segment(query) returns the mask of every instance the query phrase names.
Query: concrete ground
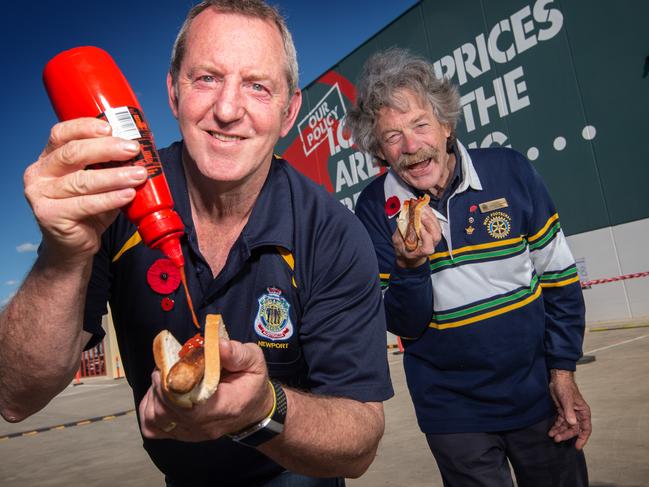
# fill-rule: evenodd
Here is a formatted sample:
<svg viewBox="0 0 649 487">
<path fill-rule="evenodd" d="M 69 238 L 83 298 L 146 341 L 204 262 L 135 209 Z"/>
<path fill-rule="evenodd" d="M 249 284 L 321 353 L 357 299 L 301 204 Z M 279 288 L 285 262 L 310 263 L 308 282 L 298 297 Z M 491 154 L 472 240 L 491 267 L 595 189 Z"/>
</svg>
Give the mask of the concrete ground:
<svg viewBox="0 0 649 487">
<path fill-rule="evenodd" d="M 164 486 L 163 478 L 143 451 L 136 423 L 130 391 L 124 380 L 96 378 L 83 380 L 83 384 L 76 386 L 70 385 L 41 412 L 21 423 L 11 424 L 0 420 L 0 485 L 4 487 L 47 486 Z M 594 432 L 586 448 L 591 487 L 649 487 L 649 327 L 643 327 L 587 332 L 584 351 L 596 361 L 578 366 L 578 383 L 593 412 Z M 386 431 L 375 462 L 361 479 L 347 480 L 347 485 L 354 487 L 392 486 L 435 487 L 443 485 L 422 433 L 418 430 L 406 387 L 400 355 L 388 352 L 396 396 L 386 403 Z M 38 429 L 47 429 L 41 432 L 12 436 Z M 64 428 L 50 429 L 65 424 Z"/>
</svg>

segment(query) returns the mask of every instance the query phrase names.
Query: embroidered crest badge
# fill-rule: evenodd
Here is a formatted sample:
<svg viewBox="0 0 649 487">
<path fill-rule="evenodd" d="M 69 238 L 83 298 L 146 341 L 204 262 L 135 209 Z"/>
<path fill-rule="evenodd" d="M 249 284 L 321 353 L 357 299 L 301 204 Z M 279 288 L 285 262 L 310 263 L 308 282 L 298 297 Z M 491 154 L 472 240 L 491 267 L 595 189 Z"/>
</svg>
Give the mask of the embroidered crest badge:
<svg viewBox="0 0 649 487">
<path fill-rule="evenodd" d="M 508 236 L 511 230 L 511 217 L 506 213 L 497 211 L 490 214 L 486 217 L 483 223 L 486 227 L 487 231 L 492 238 L 497 239 L 502 239 Z"/>
<path fill-rule="evenodd" d="M 267 292 L 258 298 L 259 307 L 254 324 L 255 332 L 262 337 L 273 341 L 289 339 L 293 334 L 294 330 L 294 326 L 290 318 L 290 305 L 286 299 L 282 296 L 282 291 L 278 288 L 267 288 Z"/>
</svg>

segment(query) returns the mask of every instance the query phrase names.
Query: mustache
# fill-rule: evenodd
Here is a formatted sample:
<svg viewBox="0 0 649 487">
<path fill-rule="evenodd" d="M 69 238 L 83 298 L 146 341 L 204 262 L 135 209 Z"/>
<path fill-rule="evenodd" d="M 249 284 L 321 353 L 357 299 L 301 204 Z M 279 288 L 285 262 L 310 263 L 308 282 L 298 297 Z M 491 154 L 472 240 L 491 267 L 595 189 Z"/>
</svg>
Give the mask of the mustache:
<svg viewBox="0 0 649 487">
<path fill-rule="evenodd" d="M 413 164 L 424 161 L 429 159 L 433 159 L 434 163 L 439 161 L 440 152 L 437 148 L 433 147 L 426 147 L 419 150 L 413 154 L 404 154 L 398 159 L 397 164 L 399 169 L 404 169 Z"/>
</svg>

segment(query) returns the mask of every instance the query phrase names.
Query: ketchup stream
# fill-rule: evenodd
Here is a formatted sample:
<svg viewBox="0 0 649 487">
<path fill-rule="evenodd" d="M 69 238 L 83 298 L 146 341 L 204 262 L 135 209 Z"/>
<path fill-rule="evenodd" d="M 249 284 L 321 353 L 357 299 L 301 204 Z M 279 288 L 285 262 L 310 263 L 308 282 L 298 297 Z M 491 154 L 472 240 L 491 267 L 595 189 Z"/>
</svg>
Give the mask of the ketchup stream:
<svg viewBox="0 0 649 487">
<path fill-rule="evenodd" d="M 181 278 L 181 282 L 182 282 L 187 301 L 192 317 L 193 323 L 198 330 L 200 330 L 200 326 L 197 319 L 190 294 L 188 289 L 185 271 L 183 266 L 179 267 Z"/>
<path fill-rule="evenodd" d="M 199 331 L 196 335 L 184 343 L 179 353 L 180 358 L 184 357 L 189 351 L 195 348 L 202 348 L 204 345 L 204 339 L 200 332 L 200 326 L 197 319 L 190 294 L 189 293 L 186 277 L 184 266 L 180 266 L 179 269 L 183 286 L 187 301 L 192 317 L 193 324 Z"/>
</svg>

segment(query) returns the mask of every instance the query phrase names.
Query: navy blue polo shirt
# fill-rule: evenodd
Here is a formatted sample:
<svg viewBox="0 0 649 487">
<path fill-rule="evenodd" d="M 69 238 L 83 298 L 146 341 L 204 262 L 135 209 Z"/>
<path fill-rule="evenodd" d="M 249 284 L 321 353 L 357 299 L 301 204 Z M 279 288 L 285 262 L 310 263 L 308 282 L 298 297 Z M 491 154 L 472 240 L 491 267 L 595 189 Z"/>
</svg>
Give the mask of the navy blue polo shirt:
<svg viewBox="0 0 649 487">
<path fill-rule="evenodd" d="M 290 386 L 314 393 L 345 397 L 365 402 L 386 400 L 393 395 L 387 366 L 385 328 L 376 258 L 368 234 L 350 211 L 280 158 L 275 160 L 249 219 L 219 275 L 214 277 L 198 246 L 181 159 L 181 141 L 159 152 L 178 212 L 185 223 L 186 233 L 182 240 L 186 274 L 199 323 L 203 324 L 207 313 L 222 313 L 230 338 L 240 341 L 257 343 L 264 352 L 270 376 Z M 171 291 L 149 282 L 146 275 L 163 254 L 140 243 L 134 226 L 121 214 L 102 236 L 102 248 L 96 256 L 87 295 L 85 329 L 94 335 L 89 347 L 102 338 L 101 320 L 109 300 L 126 376 L 138 405 L 149 387 L 154 364 L 151 344 L 158 331 L 168 328 L 181 343 L 196 333 L 181 285 Z M 284 470 L 259 452 L 224 438 L 214 441 L 195 443 L 144 439 L 144 446 L 158 467 L 179 485 L 202 485 L 220 478 L 233 485 L 253 485 Z"/>
</svg>

